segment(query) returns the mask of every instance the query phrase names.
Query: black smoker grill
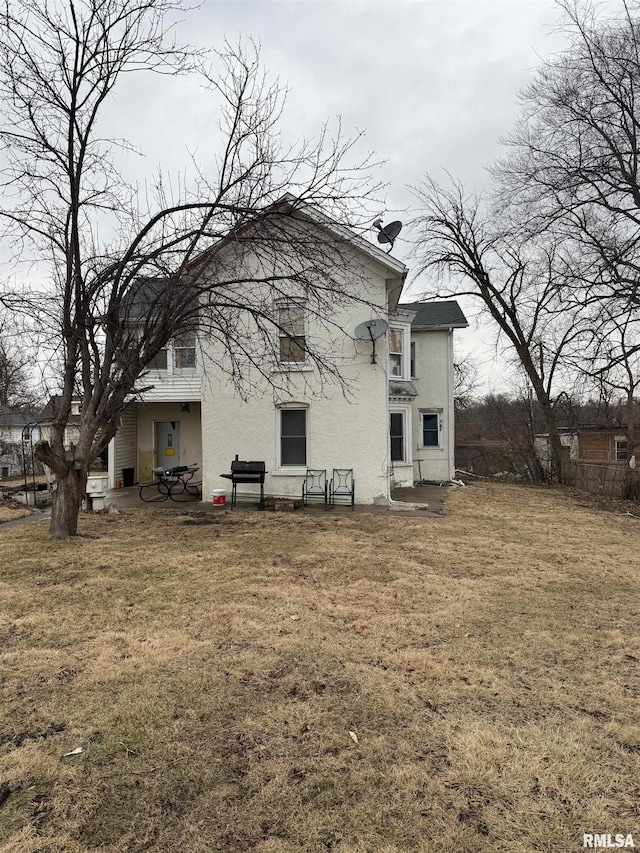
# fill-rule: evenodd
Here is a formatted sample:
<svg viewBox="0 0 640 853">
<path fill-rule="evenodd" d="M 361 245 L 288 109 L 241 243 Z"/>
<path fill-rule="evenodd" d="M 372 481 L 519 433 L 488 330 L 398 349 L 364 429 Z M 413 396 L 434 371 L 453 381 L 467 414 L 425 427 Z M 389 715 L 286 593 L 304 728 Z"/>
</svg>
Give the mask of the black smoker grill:
<svg viewBox="0 0 640 853">
<path fill-rule="evenodd" d="M 232 481 L 232 489 L 231 504 L 232 508 L 236 506 L 237 496 L 237 484 L 255 483 L 260 485 L 260 499 L 258 506 L 261 510 L 264 506 L 264 483 L 266 471 L 266 465 L 264 461 L 247 461 L 239 460 L 237 454 L 235 459 L 231 464 L 231 473 L 219 475 Z"/>
</svg>

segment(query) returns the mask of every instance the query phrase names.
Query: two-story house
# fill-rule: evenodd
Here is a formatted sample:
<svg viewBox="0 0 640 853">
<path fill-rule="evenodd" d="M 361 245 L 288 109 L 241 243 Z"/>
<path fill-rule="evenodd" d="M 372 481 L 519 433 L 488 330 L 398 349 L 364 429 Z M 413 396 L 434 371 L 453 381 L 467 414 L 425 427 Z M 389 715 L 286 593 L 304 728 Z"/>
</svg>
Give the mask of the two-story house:
<svg viewBox="0 0 640 853">
<path fill-rule="evenodd" d="M 247 399 L 219 366 L 224 360 L 221 344 L 204 333 L 174 342 L 161 354 L 144 380 L 151 388 L 130 403 L 121 418 L 121 426 L 109 449 L 109 471 L 112 486 L 132 469 L 136 482 L 149 482 L 155 466 L 198 465 L 202 471 L 203 500 L 210 500 L 213 489 L 229 488 L 229 481 L 221 477 L 236 455 L 245 460 L 263 460 L 266 466 L 265 494 L 299 497 L 306 469 L 352 468 L 355 475 L 357 504 L 388 503 L 391 484 L 410 485 L 417 479 L 449 480 L 453 475 L 453 362 L 451 344 L 453 330 L 467 324 L 456 303 L 398 304 L 407 273 L 405 265 L 358 235 L 344 232 L 342 250 L 352 280 L 361 287 L 362 299 L 337 300 L 329 328 L 299 293 L 279 294 L 273 306 L 277 320 L 272 351 L 263 355 L 274 378 L 287 380 L 258 383 Z M 308 356 L 308 340 L 338 363 L 343 385 L 323 382 L 320 368 Z M 386 333 L 373 343 L 356 337 L 355 328 L 374 317 L 386 321 Z M 234 264 L 232 240 L 223 249 L 222 263 Z M 314 220 L 319 228 L 329 227 L 323 217 Z M 217 254 L 215 268 L 220 270 L 221 256 Z M 247 486 L 246 494 L 255 493 L 255 487 Z"/>
</svg>

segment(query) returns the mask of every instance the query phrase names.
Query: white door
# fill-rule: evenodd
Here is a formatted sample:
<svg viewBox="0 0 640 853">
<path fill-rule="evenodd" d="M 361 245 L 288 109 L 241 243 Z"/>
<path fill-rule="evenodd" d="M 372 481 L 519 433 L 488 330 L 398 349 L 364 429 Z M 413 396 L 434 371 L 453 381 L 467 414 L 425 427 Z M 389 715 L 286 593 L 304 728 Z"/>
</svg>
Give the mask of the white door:
<svg viewBox="0 0 640 853">
<path fill-rule="evenodd" d="M 180 465 L 180 421 L 163 421 L 155 423 L 156 455 L 156 463 L 158 467 L 171 468 Z"/>
</svg>

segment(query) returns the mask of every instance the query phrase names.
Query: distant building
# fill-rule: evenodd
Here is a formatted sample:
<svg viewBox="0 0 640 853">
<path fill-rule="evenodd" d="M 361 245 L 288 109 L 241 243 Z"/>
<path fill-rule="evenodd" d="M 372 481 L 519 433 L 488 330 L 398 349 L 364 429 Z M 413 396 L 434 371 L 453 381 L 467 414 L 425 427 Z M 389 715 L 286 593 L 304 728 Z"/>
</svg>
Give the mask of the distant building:
<svg viewBox="0 0 640 853">
<path fill-rule="evenodd" d="M 40 439 L 40 429 L 34 425 L 39 416 L 31 412 L 4 406 L 0 406 L 0 480 L 14 479 L 23 476 L 24 465 L 23 454 L 23 438 L 29 440 L 33 437 L 34 442 Z"/>
</svg>

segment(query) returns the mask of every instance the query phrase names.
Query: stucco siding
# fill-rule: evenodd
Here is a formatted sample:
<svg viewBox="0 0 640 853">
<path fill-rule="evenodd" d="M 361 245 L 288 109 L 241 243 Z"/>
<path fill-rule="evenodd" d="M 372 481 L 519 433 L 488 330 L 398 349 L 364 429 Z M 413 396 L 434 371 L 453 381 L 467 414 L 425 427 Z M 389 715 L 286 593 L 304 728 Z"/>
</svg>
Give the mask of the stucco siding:
<svg viewBox="0 0 640 853">
<path fill-rule="evenodd" d="M 307 405 L 307 467 L 326 469 L 330 478 L 332 468 L 353 468 L 356 482 L 356 502 L 364 504 L 388 500 L 388 446 L 389 438 L 386 367 L 388 353 L 386 336 L 376 341 L 377 364 L 371 364 L 372 346 L 370 342 L 354 341 L 350 337 L 358 324 L 386 313 L 386 284 L 382 269 L 363 257 L 352 259 L 354 267 L 359 264 L 362 296 L 371 304 L 337 304 L 333 316 L 324 318 L 309 316 L 308 335 L 316 352 L 322 352 L 340 372 L 344 380 L 345 392 L 315 367 L 299 370 L 273 366 L 275 382 L 282 387 L 276 391 L 263 379 L 247 402 L 243 402 L 225 375 L 217 376 L 212 368 L 203 385 L 202 415 L 203 419 L 204 498 L 210 500 L 212 489 L 225 488 L 230 492 L 230 483 L 219 475 L 230 470 L 230 464 L 237 453 L 241 460 L 265 460 L 267 471 L 264 493 L 278 496 L 300 496 L 304 470 L 279 465 L 279 405 Z M 211 348 L 205 355 L 205 364 L 216 364 L 216 352 Z M 239 493 L 256 494 L 258 489 L 239 486 Z"/>
<path fill-rule="evenodd" d="M 414 474 L 415 480 L 450 480 L 455 474 L 454 450 L 453 372 L 452 331 L 413 331 L 412 337 L 416 344 L 416 377 L 412 380 L 419 394 L 414 400 L 412 408 L 412 431 Z M 421 415 L 423 411 L 438 413 L 440 417 L 439 447 L 422 447 L 422 422 Z"/>
</svg>

